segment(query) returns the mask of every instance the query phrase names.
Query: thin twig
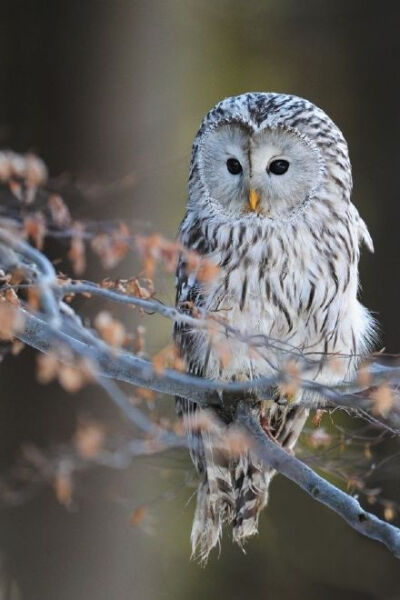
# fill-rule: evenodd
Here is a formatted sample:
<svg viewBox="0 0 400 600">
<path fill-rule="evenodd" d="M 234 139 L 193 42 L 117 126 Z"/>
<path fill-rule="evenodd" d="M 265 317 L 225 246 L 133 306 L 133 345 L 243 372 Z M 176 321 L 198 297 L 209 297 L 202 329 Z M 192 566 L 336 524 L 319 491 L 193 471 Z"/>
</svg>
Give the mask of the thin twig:
<svg viewBox="0 0 400 600">
<path fill-rule="evenodd" d="M 56 273 L 53 266 L 44 254 L 34 248 L 19 238 L 4 229 L 0 228 L 0 240 L 27 259 L 36 265 L 40 272 L 40 276 L 37 283 L 43 307 L 50 317 L 50 321 L 53 326 L 58 327 L 61 321 L 58 303 L 52 291 L 53 286 L 57 281 Z"/>
</svg>

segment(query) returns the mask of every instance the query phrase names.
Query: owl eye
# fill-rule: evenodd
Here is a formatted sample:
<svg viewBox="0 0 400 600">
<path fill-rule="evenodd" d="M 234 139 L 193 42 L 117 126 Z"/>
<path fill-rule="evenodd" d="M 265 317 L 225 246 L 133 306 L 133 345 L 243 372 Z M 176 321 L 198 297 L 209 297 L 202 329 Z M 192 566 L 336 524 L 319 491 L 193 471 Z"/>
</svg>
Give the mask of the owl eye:
<svg viewBox="0 0 400 600">
<path fill-rule="evenodd" d="M 229 159 L 228 159 L 226 163 L 227 167 L 228 170 L 231 174 L 236 175 L 240 174 L 242 171 L 242 167 L 240 163 L 237 159 L 231 158 Z"/>
<path fill-rule="evenodd" d="M 288 171 L 289 166 L 289 162 L 283 159 L 279 159 L 274 161 L 269 165 L 269 171 L 274 174 L 277 175 L 281 175 Z"/>
</svg>

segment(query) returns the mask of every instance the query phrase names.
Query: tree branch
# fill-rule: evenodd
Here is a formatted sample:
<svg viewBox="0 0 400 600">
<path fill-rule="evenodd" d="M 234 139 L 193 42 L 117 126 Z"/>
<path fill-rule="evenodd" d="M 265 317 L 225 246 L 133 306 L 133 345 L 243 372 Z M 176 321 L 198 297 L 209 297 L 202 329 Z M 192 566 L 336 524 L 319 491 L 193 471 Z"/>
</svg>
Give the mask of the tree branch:
<svg viewBox="0 0 400 600">
<path fill-rule="evenodd" d="M 129 297 L 111 290 L 103 290 L 89 283 L 59 285 L 52 265 L 45 256 L 8 232 L 0 229 L 0 243 L 8 246 L 34 265 L 37 278 L 33 283 L 39 287 L 43 313 L 35 313 L 28 307 L 15 307 L 24 318 L 24 330 L 15 334 L 20 340 L 42 352 L 54 353 L 55 349 L 65 346 L 76 356 L 90 359 L 96 367 L 96 379 L 113 401 L 133 423 L 163 446 L 182 445 L 182 439 L 152 423 L 140 410 L 130 404 L 126 396 L 112 380 L 118 380 L 166 394 L 180 396 L 204 406 L 221 403 L 223 394 L 228 394 L 229 398 L 239 402 L 239 419 L 255 444 L 255 450 L 263 461 L 297 484 L 315 499 L 335 511 L 352 527 L 362 534 L 385 544 L 396 557 L 400 559 L 400 530 L 364 511 L 356 500 L 320 477 L 310 468 L 275 443 L 264 433 L 257 418 L 251 414 L 251 403 L 244 401 L 252 394 L 262 398 L 271 398 L 271 388 L 290 381 L 288 373 L 278 370 L 271 376 L 243 382 L 230 382 L 210 380 L 166 368 L 161 374 L 154 369 L 150 361 L 109 346 L 90 330 L 83 326 L 79 319 L 70 308 L 66 309 L 61 300 L 66 294 L 75 292 L 97 294 L 110 300 L 132 304 L 161 314 L 165 317 L 175 320 L 183 320 L 193 326 L 208 327 L 204 319 L 196 319 L 173 308 L 164 306 L 155 301 Z M 353 409 L 371 408 L 371 400 L 356 382 L 328 386 L 299 377 L 298 385 L 304 390 L 325 399 L 325 404 Z M 369 375 L 372 383 L 377 385 L 384 381 L 399 381 L 400 368 L 383 365 L 375 361 L 369 367 Z M 270 342 L 263 337 L 255 336 L 255 345 Z M 252 336 L 245 336 L 251 348 Z M 391 414 L 397 420 L 399 415 L 393 410 Z M 315 407 L 317 403 L 310 399 L 310 405 Z M 60 360 L 72 360 L 61 355 Z"/>
<path fill-rule="evenodd" d="M 381 520 L 371 513 L 364 511 L 357 500 L 333 485 L 318 475 L 310 468 L 270 439 L 262 429 L 258 420 L 252 414 L 248 404 L 242 402 L 238 409 L 239 421 L 255 443 L 255 450 L 262 461 L 295 483 L 316 500 L 332 509 L 354 529 L 363 535 L 383 543 L 393 554 L 396 558 L 400 558 L 400 530 L 392 525 Z"/>
<path fill-rule="evenodd" d="M 272 376 L 241 382 L 229 382 L 198 377 L 166 368 L 160 375 L 156 373 L 151 362 L 127 352 L 117 350 L 108 346 L 102 340 L 91 334 L 89 343 L 82 341 L 82 335 L 86 332 L 84 327 L 72 327 L 70 323 L 66 333 L 66 327 L 54 329 L 43 316 L 33 314 L 23 309 L 19 309 L 25 321 L 24 330 L 16 333 L 16 337 L 28 345 L 44 353 L 53 352 L 55 340 L 63 343 L 77 354 L 91 358 L 98 366 L 100 375 L 141 387 L 145 387 L 156 392 L 184 398 L 202 406 L 221 405 L 223 393 L 238 402 L 245 394 L 251 393 L 265 398 L 270 397 L 272 388 L 290 381 L 286 372 L 278 372 Z M 371 408 L 372 403 L 367 391 L 354 384 L 354 392 L 343 392 L 341 388 L 352 389 L 350 385 L 327 386 L 314 381 L 302 379 L 298 382 L 302 389 L 318 394 L 321 400 L 314 398 L 302 400 L 303 404 L 312 408 L 325 407 L 345 408 L 354 411 Z M 378 364 L 374 365 L 373 383 L 377 385 L 385 380 L 390 380 L 392 372 L 398 368 L 380 368 Z M 393 427 L 389 429 L 396 434 L 400 433 L 394 428 L 400 421 L 398 415 L 393 411 Z M 386 425 L 377 420 L 376 424 Z"/>
</svg>

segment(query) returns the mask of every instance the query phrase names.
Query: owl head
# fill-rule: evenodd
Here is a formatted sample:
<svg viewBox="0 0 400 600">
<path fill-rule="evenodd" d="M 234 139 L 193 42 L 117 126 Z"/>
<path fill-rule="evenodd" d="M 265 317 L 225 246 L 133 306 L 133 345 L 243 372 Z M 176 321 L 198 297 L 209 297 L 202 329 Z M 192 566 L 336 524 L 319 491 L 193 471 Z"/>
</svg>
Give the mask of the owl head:
<svg viewBox="0 0 400 600">
<path fill-rule="evenodd" d="M 305 209 L 310 202 L 326 197 L 349 203 L 352 183 L 347 145 L 341 132 L 324 112 L 308 101 L 294 96 L 271 93 L 249 93 L 222 100 L 205 116 L 194 142 L 189 183 L 189 202 L 193 207 L 200 202 L 208 210 L 221 213 L 228 219 L 259 219 L 270 220 L 285 219 L 299 211 Z"/>
</svg>

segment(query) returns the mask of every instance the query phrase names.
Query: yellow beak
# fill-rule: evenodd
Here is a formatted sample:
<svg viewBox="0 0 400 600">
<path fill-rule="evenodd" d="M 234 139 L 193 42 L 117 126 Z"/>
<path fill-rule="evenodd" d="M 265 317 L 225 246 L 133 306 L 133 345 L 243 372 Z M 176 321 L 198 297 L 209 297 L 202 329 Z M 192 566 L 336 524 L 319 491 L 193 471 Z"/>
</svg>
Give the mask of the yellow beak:
<svg viewBox="0 0 400 600">
<path fill-rule="evenodd" d="M 256 211 L 260 200 L 259 194 L 256 190 L 252 189 L 250 189 L 249 194 L 249 202 L 250 208 L 252 211 Z"/>
</svg>

